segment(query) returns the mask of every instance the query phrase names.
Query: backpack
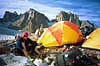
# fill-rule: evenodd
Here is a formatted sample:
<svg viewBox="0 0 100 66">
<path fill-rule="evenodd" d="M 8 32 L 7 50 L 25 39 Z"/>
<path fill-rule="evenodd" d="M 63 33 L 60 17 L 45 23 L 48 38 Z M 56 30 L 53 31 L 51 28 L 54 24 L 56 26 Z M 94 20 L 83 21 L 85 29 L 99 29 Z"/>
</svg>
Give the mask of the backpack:
<svg viewBox="0 0 100 66">
<path fill-rule="evenodd" d="M 82 54 L 79 49 L 73 48 L 69 48 L 70 50 L 63 52 L 63 53 L 56 56 L 56 60 L 55 63 L 56 61 L 55 66 L 76 66 L 74 65 L 75 61 L 79 63 L 79 62 L 76 58 Z"/>
</svg>

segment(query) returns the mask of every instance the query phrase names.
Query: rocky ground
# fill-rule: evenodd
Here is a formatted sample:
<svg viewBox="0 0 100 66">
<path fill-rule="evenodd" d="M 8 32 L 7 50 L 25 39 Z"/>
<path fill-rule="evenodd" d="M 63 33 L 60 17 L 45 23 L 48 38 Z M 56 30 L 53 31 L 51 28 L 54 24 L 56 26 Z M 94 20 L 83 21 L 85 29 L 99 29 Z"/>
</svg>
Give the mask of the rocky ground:
<svg viewBox="0 0 100 66">
<path fill-rule="evenodd" d="M 5 41 L 0 41 L 0 59 L 1 63 L 0 61 L 0 66 L 34 66 L 33 63 L 32 63 L 27 60 L 28 59 L 23 56 L 16 56 L 10 53 L 10 49 L 6 46 L 9 44 L 10 40 L 3 40 Z M 91 61 L 95 64 L 89 65 L 92 66 L 100 66 L 100 55 L 98 54 L 97 56 L 97 52 L 98 53 L 100 53 L 92 50 L 93 51 L 91 51 L 86 49 L 83 51 L 86 51 L 89 55 L 91 57 Z M 48 61 L 47 58 L 51 58 L 51 59 L 55 57 L 57 55 L 53 54 L 55 55 L 52 54 L 48 56 L 44 59 L 48 62 L 46 63 L 41 64 L 41 66 L 46 65 L 44 66 L 48 66 L 47 63 L 49 62 L 50 63 L 49 66 L 55 66 L 53 65 L 54 61 L 52 59 L 52 62 Z M 36 60 L 35 63 L 39 63 L 39 61 L 37 62 Z M 59 50 L 61 51 L 61 47 Z M 51 53 L 52 53 L 52 52 L 51 51 Z"/>
<path fill-rule="evenodd" d="M 0 55 L 0 59 L 2 59 L 4 61 L 0 63 L 2 65 L 0 66 L 5 66 L 3 65 L 8 66 L 26 66 L 24 64 L 27 62 L 25 57 L 19 56 L 15 56 L 12 54 L 2 54 L 4 55 Z"/>
</svg>

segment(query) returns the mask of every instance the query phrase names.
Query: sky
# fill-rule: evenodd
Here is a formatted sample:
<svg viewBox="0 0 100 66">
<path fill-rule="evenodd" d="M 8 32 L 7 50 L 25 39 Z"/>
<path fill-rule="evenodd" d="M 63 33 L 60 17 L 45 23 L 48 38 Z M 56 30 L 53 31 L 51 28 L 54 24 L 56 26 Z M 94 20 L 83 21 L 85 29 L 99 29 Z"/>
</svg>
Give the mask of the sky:
<svg viewBox="0 0 100 66">
<path fill-rule="evenodd" d="M 0 17 L 2 18 L 5 12 L 5 11 L 9 11 L 13 12 L 16 11 L 19 13 L 17 14 L 23 13 L 24 13 L 24 12 L 29 10 L 29 8 L 32 8 L 40 12 L 41 13 L 45 14 L 50 20 L 55 18 L 57 14 L 61 11 L 67 11 L 65 12 L 71 11 L 71 12 L 76 14 L 78 15 L 80 20 L 88 20 L 93 23 L 94 23 L 99 26 L 100 26 L 100 21 L 99 23 L 100 19 L 100 0 L 0 0 Z"/>
</svg>

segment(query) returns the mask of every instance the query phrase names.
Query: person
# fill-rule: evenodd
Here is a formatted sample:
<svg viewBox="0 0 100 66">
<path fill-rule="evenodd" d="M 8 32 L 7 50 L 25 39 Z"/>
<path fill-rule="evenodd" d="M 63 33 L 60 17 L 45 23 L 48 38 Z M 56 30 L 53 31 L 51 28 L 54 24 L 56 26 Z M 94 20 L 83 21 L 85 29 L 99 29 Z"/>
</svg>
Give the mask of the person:
<svg viewBox="0 0 100 66">
<path fill-rule="evenodd" d="M 18 40 L 16 42 L 16 47 L 22 51 L 26 57 L 32 61 L 35 60 L 31 58 L 28 52 L 28 48 L 29 44 L 30 44 L 34 45 L 32 46 L 34 51 L 35 52 L 40 55 L 40 53 L 36 47 L 37 45 L 37 43 L 28 38 L 28 32 L 23 32 L 22 37 L 18 38 Z"/>
</svg>

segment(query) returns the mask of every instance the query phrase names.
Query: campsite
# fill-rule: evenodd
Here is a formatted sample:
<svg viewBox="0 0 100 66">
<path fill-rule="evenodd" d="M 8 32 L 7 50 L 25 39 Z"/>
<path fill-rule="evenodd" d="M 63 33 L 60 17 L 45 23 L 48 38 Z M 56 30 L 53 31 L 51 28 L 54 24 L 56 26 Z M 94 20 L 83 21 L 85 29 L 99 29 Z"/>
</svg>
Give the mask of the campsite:
<svg viewBox="0 0 100 66">
<path fill-rule="evenodd" d="M 4 41 L 0 41 L 1 45 L 2 45 L 0 49 L 0 54 L 8 54 L 6 55 L 0 55 L 0 58 L 4 60 L 6 61 L 6 62 L 4 63 L 5 62 L 0 62 L 1 66 L 6 65 L 6 63 L 8 63 L 8 66 L 11 66 L 12 63 L 13 66 L 14 62 L 16 65 L 18 62 L 23 64 L 23 62 L 22 61 L 18 61 L 18 59 L 15 60 L 15 58 L 19 58 L 18 57 L 23 59 L 25 64 L 24 65 L 24 66 L 29 64 L 29 66 L 33 66 L 36 65 L 43 66 L 41 65 L 46 66 L 44 65 L 49 66 L 99 66 L 100 64 L 100 51 L 99 53 L 100 47 L 99 41 L 100 37 L 100 28 L 95 29 L 94 31 L 90 33 L 91 34 L 87 36 L 89 37 L 83 37 L 82 33 L 78 27 L 74 23 L 67 21 L 60 21 L 62 22 L 58 22 L 51 26 L 47 28 L 40 28 L 43 30 L 43 34 L 42 32 L 39 38 L 39 35 L 37 39 L 37 37 L 32 37 L 33 36 L 34 36 L 38 35 L 41 30 L 36 34 L 32 34 L 31 37 L 30 36 L 28 36 L 32 39 L 32 41 L 36 42 L 39 45 L 35 47 L 40 51 L 41 55 L 34 54 L 34 52 L 32 52 L 32 50 L 29 51 L 31 58 L 34 58 L 34 61 L 30 62 L 26 61 L 25 55 L 22 55 L 23 52 L 20 53 L 20 50 L 16 49 L 16 45 L 14 46 L 13 44 L 9 44 L 10 41 L 11 43 L 11 40 L 7 41 L 8 40 Z M 12 59 L 12 61 L 10 61 L 7 58 L 8 55 L 9 59 Z M 18 34 L 20 35 L 16 35 L 21 37 L 22 34 Z M 8 41 L 8 45 L 7 43 Z M 31 45 L 30 47 L 32 47 Z M 12 52 L 12 56 L 11 54 Z M 9 63 L 11 62 L 11 64 Z M 4 57 L 6 58 L 3 58 Z M 6 60 L 7 60 L 9 61 L 7 61 Z"/>
</svg>

